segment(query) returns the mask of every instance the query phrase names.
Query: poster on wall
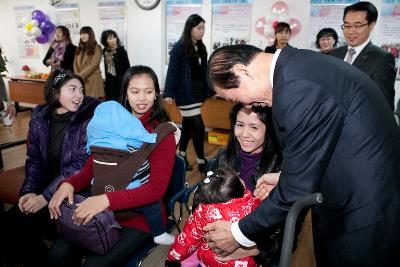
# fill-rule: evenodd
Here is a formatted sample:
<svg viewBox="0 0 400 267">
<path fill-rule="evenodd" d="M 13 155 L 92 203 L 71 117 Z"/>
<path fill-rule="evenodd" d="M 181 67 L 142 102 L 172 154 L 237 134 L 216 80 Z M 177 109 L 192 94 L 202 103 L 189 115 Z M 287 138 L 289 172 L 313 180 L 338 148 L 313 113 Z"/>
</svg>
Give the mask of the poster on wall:
<svg viewBox="0 0 400 267">
<path fill-rule="evenodd" d="M 220 47 L 228 45 L 241 44 L 250 44 L 251 20 L 251 16 L 252 10 L 251 5 L 213 5 L 212 10 L 212 34 L 211 32 L 212 40 L 212 51 Z"/>
<path fill-rule="evenodd" d="M 122 44 L 126 47 L 127 45 L 127 37 L 126 14 L 126 5 L 125 1 L 118 0 L 114 1 L 100 0 L 98 2 L 98 8 L 99 20 L 100 32 L 102 32 L 109 29 L 114 30 L 117 34 Z"/>
<path fill-rule="evenodd" d="M 334 29 L 337 33 L 339 38 L 338 46 L 344 45 L 345 42 L 341 26 L 343 23 L 343 16 L 344 8 L 348 5 L 358 2 L 358 0 L 311 0 L 310 13 L 309 29 L 308 40 L 308 46 L 312 49 L 317 50 L 315 43 L 316 37 L 319 31 L 324 28 L 330 28 Z"/>
<path fill-rule="evenodd" d="M 166 39 L 167 45 L 166 47 L 167 51 L 166 56 L 167 54 L 166 62 L 168 65 L 169 57 L 169 53 L 174 45 L 180 38 L 184 28 L 185 23 L 188 17 L 192 14 L 197 14 L 201 15 L 201 5 L 195 5 L 189 4 L 191 5 L 167 5 L 166 10 L 166 35 L 167 33 Z"/>
<path fill-rule="evenodd" d="M 80 24 L 79 7 L 78 3 L 61 3 L 54 6 L 55 10 L 54 11 L 55 20 L 54 18 L 55 25 L 63 25 L 69 29 L 71 37 L 73 44 L 78 45 L 80 37 L 80 36 L 79 32 L 81 27 Z"/>
<path fill-rule="evenodd" d="M 25 36 L 24 29 L 26 22 L 26 18 L 32 18 L 32 11 L 34 10 L 34 6 L 30 5 L 21 5 L 19 6 L 14 6 L 14 14 L 15 18 L 16 32 L 18 52 L 19 57 L 22 58 L 39 59 L 39 46 L 36 42 L 34 38 L 29 38 Z"/>
<path fill-rule="evenodd" d="M 399 60 L 400 44 L 400 0 L 383 0 L 380 15 L 379 44 L 382 48 L 391 53 L 392 53 L 395 58 L 395 63 L 397 76 L 395 77 L 400 80 L 400 64 Z"/>
</svg>

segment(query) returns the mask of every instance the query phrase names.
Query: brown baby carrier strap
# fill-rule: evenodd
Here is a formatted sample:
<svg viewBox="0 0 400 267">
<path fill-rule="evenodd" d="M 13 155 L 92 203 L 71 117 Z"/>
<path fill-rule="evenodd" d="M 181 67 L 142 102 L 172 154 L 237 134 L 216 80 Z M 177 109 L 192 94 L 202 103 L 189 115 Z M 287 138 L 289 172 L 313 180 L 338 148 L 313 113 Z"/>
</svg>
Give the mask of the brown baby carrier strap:
<svg viewBox="0 0 400 267">
<path fill-rule="evenodd" d="M 153 132 L 157 134 L 156 143 L 152 144 L 148 143 L 144 143 L 137 151 L 130 153 L 132 152 L 117 149 L 94 146 L 90 147 L 91 154 L 93 157 L 93 172 L 94 176 L 93 183 L 91 190 L 92 195 L 99 195 L 107 192 L 111 192 L 124 189 L 132 182 L 132 178 L 147 159 L 152 151 L 163 141 L 165 137 L 176 130 L 175 126 L 168 122 L 163 122 L 155 128 Z"/>
</svg>

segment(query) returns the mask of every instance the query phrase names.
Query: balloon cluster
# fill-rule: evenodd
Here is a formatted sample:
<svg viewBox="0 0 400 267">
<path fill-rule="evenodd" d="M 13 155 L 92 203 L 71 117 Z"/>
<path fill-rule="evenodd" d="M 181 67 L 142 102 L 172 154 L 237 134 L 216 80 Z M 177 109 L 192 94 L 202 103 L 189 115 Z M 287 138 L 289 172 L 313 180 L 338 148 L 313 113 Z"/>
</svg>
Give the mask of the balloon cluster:
<svg viewBox="0 0 400 267">
<path fill-rule="evenodd" d="M 282 1 L 278 1 L 273 4 L 270 10 L 270 13 L 268 17 L 262 17 L 257 20 L 255 26 L 256 32 L 260 35 L 266 38 L 270 44 L 274 42 L 275 38 L 275 29 L 276 25 L 280 22 L 286 22 L 290 25 L 291 29 L 291 37 L 295 36 L 299 33 L 301 29 L 301 25 L 300 21 L 295 18 L 289 18 L 289 8 L 287 4 Z"/>
<path fill-rule="evenodd" d="M 24 27 L 24 32 L 26 36 L 36 40 L 39 43 L 43 44 L 49 41 L 49 37 L 52 32 L 53 32 L 55 27 L 53 23 L 49 20 L 46 19 L 46 16 L 42 11 L 38 10 L 34 10 L 32 13 L 31 19 L 25 18 L 23 19 Z"/>
</svg>

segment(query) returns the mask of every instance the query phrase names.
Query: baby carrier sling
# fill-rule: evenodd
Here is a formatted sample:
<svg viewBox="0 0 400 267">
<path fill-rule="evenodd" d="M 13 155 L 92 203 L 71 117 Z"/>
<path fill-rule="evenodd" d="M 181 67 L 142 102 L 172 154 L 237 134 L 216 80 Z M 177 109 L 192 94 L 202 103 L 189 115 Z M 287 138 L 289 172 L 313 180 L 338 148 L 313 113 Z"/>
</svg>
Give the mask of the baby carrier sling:
<svg viewBox="0 0 400 267">
<path fill-rule="evenodd" d="M 91 154 L 93 157 L 93 171 L 94 177 L 91 189 L 91 195 L 100 195 L 109 192 L 126 189 L 128 185 L 132 180 L 133 176 L 147 159 L 152 151 L 162 142 L 165 137 L 176 130 L 175 126 L 168 122 L 164 122 L 157 126 L 153 132 L 153 133 L 157 133 L 156 143 L 152 144 L 148 143 L 144 143 L 137 151 L 131 152 L 117 149 L 94 146 L 90 147 Z M 113 211 L 117 220 L 126 220 L 133 216 L 135 213 L 129 210 Z"/>
</svg>

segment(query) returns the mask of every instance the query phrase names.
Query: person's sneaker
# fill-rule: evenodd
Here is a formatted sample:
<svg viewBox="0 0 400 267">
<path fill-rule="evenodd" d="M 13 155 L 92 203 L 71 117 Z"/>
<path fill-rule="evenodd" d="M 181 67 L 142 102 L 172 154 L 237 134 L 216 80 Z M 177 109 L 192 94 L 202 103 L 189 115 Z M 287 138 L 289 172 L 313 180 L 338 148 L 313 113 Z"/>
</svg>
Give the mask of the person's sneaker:
<svg viewBox="0 0 400 267">
<path fill-rule="evenodd" d="M 153 238 L 154 242 L 154 243 L 162 245 L 170 245 L 174 243 L 175 236 L 169 234 L 165 232 L 164 233 Z"/>
</svg>

